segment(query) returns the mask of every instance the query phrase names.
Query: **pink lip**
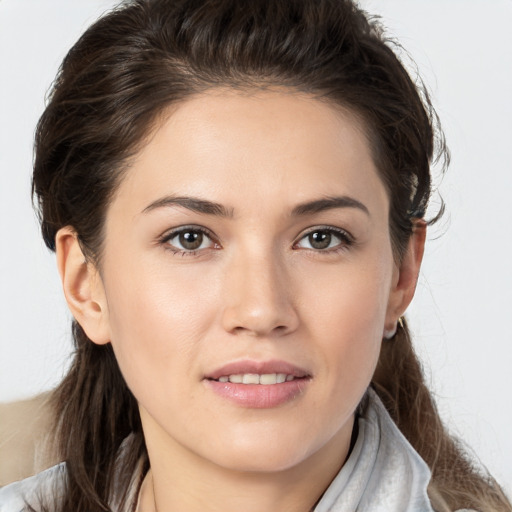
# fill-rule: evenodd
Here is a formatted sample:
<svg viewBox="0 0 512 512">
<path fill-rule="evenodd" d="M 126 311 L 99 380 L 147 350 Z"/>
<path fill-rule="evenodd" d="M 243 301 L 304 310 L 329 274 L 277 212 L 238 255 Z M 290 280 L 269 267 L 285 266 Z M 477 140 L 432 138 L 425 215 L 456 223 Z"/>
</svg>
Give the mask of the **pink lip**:
<svg viewBox="0 0 512 512">
<path fill-rule="evenodd" d="M 275 360 L 262 362 L 250 361 L 241 361 L 230 363 L 206 375 L 203 381 L 207 387 L 219 396 L 239 406 L 247 408 L 263 409 L 277 407 L 293 400 L 304 392 L 311 380 L 311 375 L 303 369 L 289 363 Z M 218 378 L 235 374 L 249 374 L 261 374 L 283 373 L 294 376 L 295 380 L 270 385 L 248 384 L 240 384 L 228 382 L 218 382 Z"/>
<path fill-rule="evenodd" d="M 284 361 L 277 360 L 261 361 L 241 360 L 243 361 L 236 361 L 225 365 L 205 375 L 206 379 L 216 380 L 223 376 L 227 376 L 237 374 L 245 374 L 249 373 L 256 374 L 261 374 L 284 373 L 298 378 L 311 376 L 306 370 Z"/>
</svg>

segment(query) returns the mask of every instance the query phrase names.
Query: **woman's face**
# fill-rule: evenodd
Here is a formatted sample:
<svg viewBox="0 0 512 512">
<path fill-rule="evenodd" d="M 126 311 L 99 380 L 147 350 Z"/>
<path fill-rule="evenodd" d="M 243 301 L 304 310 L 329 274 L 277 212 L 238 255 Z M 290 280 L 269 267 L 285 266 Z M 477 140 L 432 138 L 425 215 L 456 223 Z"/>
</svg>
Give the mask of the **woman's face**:
<svg viewBox="0 0 512 512">
<path fill-rule="evenodd" d="M 268 471 L 290 468 L 320 453 L 348 451 L 354 412 L 370 381 L 377 361 L 385 327 L 397 319 L 399 270 L 393 260 L 388 225 L 389 198 L 374 164 L 362 126 L 354 116 L 312 98 L 289 92 L 238 93 L 224 90 L 198 95 L 174 108 L 133 161 L 108 210 L 100 285 L 103 321 L 125 379 L 139 403 L 149 452 L 191 456 L 230 469 Z"/>
</svg>

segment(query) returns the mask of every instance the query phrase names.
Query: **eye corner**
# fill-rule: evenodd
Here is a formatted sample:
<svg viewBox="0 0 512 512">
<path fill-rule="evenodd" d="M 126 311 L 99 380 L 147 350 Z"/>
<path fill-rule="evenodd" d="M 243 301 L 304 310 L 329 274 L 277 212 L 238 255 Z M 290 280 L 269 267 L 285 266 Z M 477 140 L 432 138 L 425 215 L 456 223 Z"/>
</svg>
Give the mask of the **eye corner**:
<svg viewBox="0 0 512 512">
<path fill-rule="evenodd" d="M 294 244 L 292 248 L 296 250 L 309 250 L 318 253 L 334 253 L 342 250 L 346 250 L 355 243 L 355 238 L 349 232 L 344 229 L 332 226 L 315 226 L 302 233 Z M 301 245 L 305 240 L 307 245 Z M 321 235 L 316 237 L 314 235 Z"/>
<path fill-rule="evenodd" d="M 170 251 L 175 255 L 179 255 L 184 257 L 189 256 L 195 256 L 208 250 L 218 250 L 222 248 L 216 236 L 208 229 L 202 226 L 194 225 L 187 225 L 174 228 L 167 231 L 159 238 L 158 242 L 166 250 Z"/>
</svg>

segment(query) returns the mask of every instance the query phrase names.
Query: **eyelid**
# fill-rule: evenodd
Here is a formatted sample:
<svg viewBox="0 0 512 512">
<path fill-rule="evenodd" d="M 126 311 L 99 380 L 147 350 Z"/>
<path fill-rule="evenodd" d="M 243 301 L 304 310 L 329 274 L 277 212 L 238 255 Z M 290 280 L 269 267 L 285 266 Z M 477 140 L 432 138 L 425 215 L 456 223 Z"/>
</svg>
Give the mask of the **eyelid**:
<svg viewBox="0 0 512 512">
<path fill-rule="evenodd" d="M 336 236 L 342 240 L 339 245 L 332 248 L 323 250 L 319 249 L 311 249 L 320 252 L 326 252 L 333 251 L 340 248 L 339 246 L 345 247 L 355 244 L 355 237 L 349 232 L 345 229 L 333 226 L 325 225 L 321 225 L 317 226 L 314 226 L 303 231 L 296 239 L 293 246 L 295 246 L 301 241 L 308 236 L 313 233 L 320 231 L 328 232 Z"/>
<path fill-rule="evenodd" d="M 167 242 L 181 233 L 188 231 L 194 231 L 199 232 L 206 236 L 216 248 L 220 248 L 220 244 L 217 238 L 213 232 L 204 226 L 191 224 L 180 226 L 170 229 L 162 234 L 158 239 L 158 243 L 167 246 L 165 247 L 175 253 L 186 255 L 192 255 L 207 248 L 193 250 L 181 249 Z M 295 249 L 298 243 L 311 234 L 317 231 L 329 232 L 340 239 L 340 243 L 334 247 L 326 249 L 310 249 L 316 252 L 333 252 L 341 248 L 347 248 L 355 243 L 355 239 L 353 235 L 345 229 L 333 226 L 325 225 L 313 226 L 301 232 L 293 244 Z"/>
<path fill-rule="evenodd" d="M 221 246 L 217 238 L 211 230 L 203 226 L 191 224 L 192 225 L 185 225 L 172 228 L 162 234 L 158 239 L 158 243 L 167 246 L 165 247 L 175 253 L 189 255 L 205 249 L 188 250 L 181 249 L 170 244 L 169 241 L 181 233 L 191 231 L 199 232 L 209 238 L 213 245 Z"/>
</svg>

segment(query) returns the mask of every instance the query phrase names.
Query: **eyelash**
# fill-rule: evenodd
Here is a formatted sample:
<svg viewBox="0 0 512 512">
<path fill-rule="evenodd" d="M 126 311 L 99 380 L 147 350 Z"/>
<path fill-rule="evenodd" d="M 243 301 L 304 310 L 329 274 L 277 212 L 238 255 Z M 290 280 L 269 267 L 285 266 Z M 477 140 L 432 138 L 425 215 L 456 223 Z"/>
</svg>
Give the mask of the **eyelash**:
<svg viewBox="0 0 512 512">
<path fill-rule="evenodd" d="M 199 251 L 209 248 L 219 249 L 221 247 L 211 232 L 203 227 L 197 226 L 183 226 L 166 233 L 159 239 L 159 243 L 164 246 L 165 250 L 170 250 L 173 254 L 185 257 L 189 257 L 197 255 Z M 295 250 L 300 250 L 304 249 L 313 251 L 317 253 L 335 254 L 341 251 L 347 250 L 355 241 L 352 235 L 342 229 L 329 226 L 316 226 L 301 235 L 297 242 L 292 245 Z M 208 247 L 186 250 L 188 249 L 180 249 L 170 243 L 170 241 L 177 237 L 187 233 L 194 233 L 208 238 L 213 247 Z M 332 247 L 326 247 L 325 249 L 305 248 L 298 247 L 298 244 L 315 233 L 323 233 L 338 238 L 339 243 Z"/>
<path fill-rule="evenodd" d="M 207 237 L 216 249 L 220 248 L 220 246 L 211 232 L 203 227 L 195 226 L 183 226 L 166 233 L 159 239 L 159 243 L 163 245 L 166 250 L 170 250 L 173 254 L 185 257 L 194 256 L 200 251 L 206 248 L 190 249 L 192 250 L 180 249 L 170 243 L 171 240 L 185 233 L 195 233 Z"/>
<path fill-rule="evenodd" d="M 354 237 L 346 231 L 342 229 L 329 226 L 317 226 L 310 229 L 301 236 L 298 241 L 294 244 L 294 248 L 302 241 L 306 239 L 310 236 L 316 233 L 324 233 L 338 238 L 339 242 L 333 247 L 328 247 L 324 249 L 306 248 L 305 249 L 314 251 L 315 253 L 332 254 L 336 254 L 349 248 L 355 243 Z M 301 248 L 297 248 L 298 251 Z"/>
</svg>

